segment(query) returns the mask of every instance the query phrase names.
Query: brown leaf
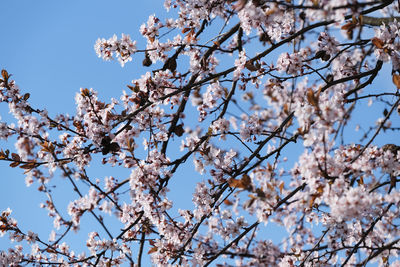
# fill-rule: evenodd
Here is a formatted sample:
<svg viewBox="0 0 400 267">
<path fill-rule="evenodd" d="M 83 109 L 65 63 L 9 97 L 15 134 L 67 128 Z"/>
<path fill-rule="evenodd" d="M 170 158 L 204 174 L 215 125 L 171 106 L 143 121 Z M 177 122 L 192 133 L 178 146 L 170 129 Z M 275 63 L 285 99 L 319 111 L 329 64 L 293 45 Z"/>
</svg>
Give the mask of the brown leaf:
<svg viewBox="0 0 400 267">
<path fill-rule="evenodd" d="M 21 160 L 19 155 L 15 153 L 12 153 L 11 155 L 13 160 L 16 161 L 21 161 Z"/>
<path fill-rule="evenodd" d="M 183 134 L 184 133 L 183 124 L 180 124 L 176 126 L 174 130 L 174 132 L 177 136 L 181 137 Z"/>
<path fill-rule="evenodd" d="M 183 34 L 191 30 L 191 28 L 184 28 L 182 31 Z"/>
<path fill-rule="evenodd" d="M 159 249 L 156 247 L 152 247 L 148 252 L 148 254 L 151 254 L 157 251 Z"/>
<path fill-rule="evenodd" d="M 7 158 L 7 157 L 3 150 L 1 150 L 0 153 L 0 160 Z"/>
<path fill-rule="evenodd" d="M 239 188 L 243 187 L 242 186 L 241 181 L 239 180 L 237 180 L 233 178 L 232 178 L 228 180 L 228 183 L 230 187 Z"/>
<path fill-rule="evenodd" d="M 8 72 L 4 69 L 1 71 L 1 74 L 4 80 L 8 80 L 9 76 Z"/>
<path fill-rule="evenodd" d="M 267 183 L 267 187 L 270 191 L 274 191 L 275 190 L 274 186 L 269 183 Z"/>
<path fill-rule="evenodd" d="M 233 202 L 227 199 L 225 201 L 224 199 L 224 204 L 228 206 L 234 205 L 233 204 Z"/>
<path fill-rule="evenodd" d="M 252 63 L 251 61 L 247 61 L 245 64 L 245 67 L 250 71 L 257 71 L 259 68 Z"/>
<path fill-rule="evenodd" d="M 260 199 L 265 199 L 265 196 L 266 198 L 264 191 L 260 188 L 258 188 L 254 191 L 256 191 L 257 197 L 262 198 Z"/>
<path fill-rule="evenodd" d="M 400 89 L 400 75 L 396 74 L 393 74 L 393 75 L 392 79 L 394 84 L 396 85 L 397 89 Z"/>
<path fill-rule="evenodd" d="M 148 53 L 146 51 L 145 56 L 145 57 L 143 61 L 142 62 L 143 66 L 150 67 L 148 66 L 152 65 L 152 62 L 150 58 Z M 129 85 L 128 86 L 129 88 Z"/>
<path fill-rule="evenodd" d="M 161 69 L 165 70 L 169 69 L 172 73 L 173 72 L 176 70 L 177 66 L 176 58 L 175 57 L 171 57 L 169 58 L 168 58 L 164 64 L 163 68 Z"/>
<path fill-rule="evenodd" d="M 285 114 L 289 114 L 290 113 L 289 110 L 289 104 L 287 103 L 286 102 L 283 106 L 283 111 Z"/>
<path fill-rule="evenodd" d="M 373 37 L 375 38 L 371 38 L 373 39 L 371 40 L 374 45 L 378 48 L 382 49 L 384 45 L 384 42 L 380 39 L 376 37 Z"/>
<path fill-rule="evenodd" d="M 251 187 L 251 178 L 246 174 L 244 174 L 241 179 L 242 182 L 244 186 L 246 186 L 247 189 L 250 185 Z"/>
<path fill-rule="evenodd" d="M 313 195 L 309 202 L 309 208 L 311 208 L 314 204 L 317 197 L 317 195 Z"/>
<path fill-rule="evenodd" d="M 193 32 L 189 32 L 186 36 L 185 38 L 186 42 L 190 43 L 196 39 L 194 36 L 195 35 L 191 33 Z"/>
<path fill-rule="evenodd" d="M 29 170 L 34 168 L 36 165 L 36 163 L 34 162 L 30 162 L 25 164 L 24 164 L 20 166 L 20 168 L 25 169 L 29 169 Z"/>
<path fill-rule="evenodd" d="M 280 186 L 279 184 L 280 193 L 282 194 L 282 191 L 284 187 L 284 182 L 281 182 Z"/>
<path fill-rule="evenodd" d="M 240 180 L 232 178 L 228 180 L 229 187 L 230 186 L 236 188 L 245 189 L 249 189 L 253 186 L 251 186 L 251 181 L 250 177 L 246 174 L 244 174 Z"/>
<path fill-rule="evenodd" d="M 140 91 L 140 89 L 137 83 L 135 86 L 127 85 L 127 86 L 131 91 L 136 92 L 136 93 Z"/>
<path fill-rule="evenodd" d="M 111 152 L 116 152 L 120 151 L 120 147 L 118 143 L 114 142 L 111 142 L 109 146 Z"/>
<path fill-rule="evenodd" d="M 246 209 L 251 207 L 254 203 L 256 199 L 253 195 L 249 195 L 250 199 L 248 200 L 243 204 L 243 208 L 244 208 Z"/>
<path fill-rule="evenodd" d="M 317 96 L 316 98 L 313 91 L 310 87 L 307 92 L 307 99 L 310 104 L 315 107 L 318 107 L 318 101 Z"/>
<path fill-rule="evenodd" d="M 83 128 L 82 123 L 79 121 L 74 121 L 73 124 L 76 128 L 78 130 L 82 130 Z"/>
<path fill-rule="evenodd" d="M 90 97 L 90 90 L 86 88 L 81 90 L 81 95 L 85 97 Z"/>
<path fill-rule="evenodd" d="M 133 152 L 135 147 L 135 142 L 133 138 L 128 138 L 127 141 L 127 147 L 129 152 Z"/>
<path fill-rule="evenodd" d="M 12 162 L 9 166 L 13 168 L 17 167 L 20 163 L 21 162 L 15 161 L 17 162 Z"/>
<path fill-rule="evenodd" d="M 349 22 L 347 23 L 340 28 L 343 30 L 350 31 L 356 28 L 356 24 L 353 22 Z"/>
<path fill-rule="evenodd" d="M 30 95 L 31 94 L 27 93 L 25 94 L 24 94 L 23 98 L 25 101 L 29 99 Z"/>
<path fill-rule="evenodd" d="M 46 252 L 51 253 L 57 253 L 55 250 L 49 247 L 46 249 Z"/>
<path fill-rule="evenodd" d="M 272 172 L 274 168 L 268 161 L 267 164 L 267 170 Z"/>
<path fill-rule="evenodd" d="M 317 189 L 317 193 L 318 191 L 319 195 L 322 195 L 324 191 L 324 186 L 318 186 Z"/>
<path fill-rule="evenodd" d="M 41 150 L 45 152 L 53 153 L 54 151 L 54 145 L 50 142 L 44 141 L 46 142 L 44 142 L 41 144 L 39 144 L 43 147 L 42 148 Z"/>
</svg>

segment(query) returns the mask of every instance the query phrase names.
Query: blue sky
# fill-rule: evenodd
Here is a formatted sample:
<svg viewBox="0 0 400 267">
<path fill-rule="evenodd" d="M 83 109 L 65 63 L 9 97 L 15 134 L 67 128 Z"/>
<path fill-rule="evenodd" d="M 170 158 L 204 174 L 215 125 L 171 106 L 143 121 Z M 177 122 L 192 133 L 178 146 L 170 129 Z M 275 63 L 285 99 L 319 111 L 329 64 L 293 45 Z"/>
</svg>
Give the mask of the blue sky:
<svg viewBox="0 0 400 267">
<path fill-rule="evenodd" d="M 155 13 L 163 17 L 165 13 L 161 1 L 150 0 L 146 1 L 123 0 L 107 1 L 102 0 L 66 1 L 44 0 L 38 1 L 23 0 L 19 1 L 2 1 L 2 21 L 0 51 L 0 68 L 12 73 L 17 83 L 23 91 L 31 94 L 30 102 L 37 108 L 46 108 L 51 115 L 67 112 L 73 115 L 75 108 L 74 97 L 81 87 L 93 88 L 98 91 L 101 99 L 108 100 L 112 97 L 119 98 L 121 91 L 134 79 L 144 73 L 141 63 L 143 55 L 134 56 L 133 61 L 122 68 L 118 62 L 104 62 L 96 56 L 93 47 L 97 38 L 108 38 L 115 34 L 119 36 L 123 33 L 130 34 L 132 39 L 137 39 L 139 48 L 144 48 L 144 41 L 141 37 L 138 30 L 141 24 L 146 21 L 149 15 Z M 0 183 L 0 211 L 10 207 L 14 210 L 13 215 L 24 230 L 32 230 L 44 233 L 46 240 L 51 221 L 44 223 L 39 220 L 46 217 L 46 212 L 39 208 L 39 202 L 44 200 L 42 195 L 37 192 L 35 184 L 32 188 L 25 188 L 23 171 L 19 169 L 10 169 L 7 163 L 0 161 Z M 182 195 L 190 196 L 195 186 L 188 188 L 183 178 L 180 183 Z M 56 189 L 66 198 L 71 198 L 69 188 L 64 187 Z M 0 115 L 5 121 L 8 117 L 6 105 L 0 105 Z M 381 79 L 379 85 L 393 87 L 386 74 Z M 9 245 L 6 238 L 0 238 L 0 250 L 8 249 Z M 369 110 L 358 119 L 360 122 L 365 114 L 377 117 L 379 110 Z M 389 139 L 378 141 L 383 143 L 399 137 L 391 135 Z M 7 145 L 0 141 L 0 148 Z M 190 206 L 190 202 L 182 204 Z M 93 171 L 94 176 L 99 172 Z"/>
<path fill-rule="evenodd" d="M 162 8 L 161 1 L 141 1 L 139 6 L 136 1 L 110 1 L 74 1 L 2 1 L 2 8 L 3 12 L 2 19 L 3 29 L 0 56 L 1 67 L 13 73 L 21 88 L 31 92 L 33 102 L 41 105 L 46 104 L 50 112 L 54 111 L 74 110 L 74 96 L 80 87 L 92 87 L 100 91 L 106 99 L 119 93 L 133 78 L 137 72 L 135 64 L 128 64 L 125 68 L 121 68 L 119 64 L 111 63 L 104 63 L 96 56 L 93 47 L 98 37 L 110 38 L 113 34 L 129 33 L 133 39 L 138 39 L 138 44 L 143 44 L 138 29 L 141 24 L 146 21 L 149 14 L 159 12 Z"/>
</svg>

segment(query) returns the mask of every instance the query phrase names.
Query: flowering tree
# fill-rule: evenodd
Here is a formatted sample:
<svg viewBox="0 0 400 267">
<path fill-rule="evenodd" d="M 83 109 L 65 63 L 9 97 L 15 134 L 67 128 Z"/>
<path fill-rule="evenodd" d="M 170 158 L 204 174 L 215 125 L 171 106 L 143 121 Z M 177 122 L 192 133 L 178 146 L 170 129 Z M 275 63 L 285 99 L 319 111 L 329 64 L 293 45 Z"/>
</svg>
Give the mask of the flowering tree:
<svg viewBox="0 0 400 267">
<path fill-rule="evenodd" d="M 21 229 L 9 209 L 2 211 L 0 218 L 0 233 L 17 244 L 0 253 L 0 266 L 40 265 L 65 266 L 117 266 L 123 264 L 140 267 L 148 256 L 154 265 L 195 266 L 225 265 L 250 266 L 364 266 L 376 261 L 382 266 L 400 266 L 396 258 L 400 247 L 399 218 L 400 193 L 396 186 L 400 172 L 400 146 L 390 143 L 378 145 L 377 138 L 400 129 L 392 124 L 400 103 L 400 23 L 396 20 L 399 4 L 392 0 L 364 1 L 343 0 L 339 1 L 318 0 L 280 1 L 254 0 L 165 0 L 164 7 L 176 15 L 163 21 L 153 15 L 140 27 L 140 33 L 147 41 L 146 47 L 138 48 L 128 35 L 97 40 L 95 47 L 98 56 L 106 60 L 117 59 L 122 66 L 132 60 L 152 69 L 133 80 L 119 98 L 101 103 L 95 90 L 82 88 L 76 96 L 76 114 L 50 117 L 45 109 L 34 107 L 29 102 L 29 93 L 22 92 L 6 70 L 1 70 L 0 101 L 7 105 L 16 122 L 0 122 L 0 139 L 16 139 L 15 148 L 0 149 L 0 160 L 9 162 L 10 167 L 24 169 L 27 185 L 36 184 L 47 200 L 42 206 L 53 220 L 54 229 L 49 237 L 42 237 L 27 229 Z M 192 180 L 193 210 L 182 209 L 180 203 L 173 203 L 167 195 L 183 168 L 193 169 L 188 178 Z M 353 120 L 364 110 L 359 104 L 367 100 L 373 110 L 383 106 L 383 116 L 378 121 L 365 119 L 370 125 L 357 139 Z M 80 234 L 80 227 L 89 216 L 97 221 L 88 237 L 82 234 L 83 251 L 73 251 L 65 240 L 71 231 Z M 67 207 L 59 207 L 51 188 L 54 183 L 70 183 L 75 194 Z M 375 89 L 371 85 L 386 66 L 392 69 L 383 73 L 393 80 L 392 87 Z M 113 169 L 115 175 L 101 178 L 90 177 L 87 170 L 101 164 Z M 270 225 L 284 228 L 276 242 L 265 229 Z M 120 169 L 129 169 L 129 176 L 120 175 Z M 108 213 L 115 222 L 104 219 Z"/>
</svg>

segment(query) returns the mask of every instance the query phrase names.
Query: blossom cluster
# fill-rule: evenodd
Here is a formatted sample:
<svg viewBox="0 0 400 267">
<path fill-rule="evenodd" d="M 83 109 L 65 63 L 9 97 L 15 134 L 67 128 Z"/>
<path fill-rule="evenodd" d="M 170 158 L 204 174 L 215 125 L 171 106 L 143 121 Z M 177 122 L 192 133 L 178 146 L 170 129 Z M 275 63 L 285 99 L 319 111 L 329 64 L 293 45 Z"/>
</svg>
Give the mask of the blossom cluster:
<svg viewBox="0 0 400 267">
<path fill-rule="evenodd" d="M 98 56 L 106 60 L 111 60 L 115 56 L 122 66 L 123 66 L 128 62 L 132 60 L 132 56 L 136 51 L 136 41 L 132 41 L 129 35 L 122 34 L 121 39 L 118 39 L 116 35 L 115 35 L 107 40 L 103 38 L 97 40 L 94 48 Z"/>
<path fill-rule="evenodd" d="M 13 141 L 15 146 L 0 148 L 0 161 L 25 171 L 27 186 L 35 187 L 46 199 L 40 204 L 54 223 L 47 241 L 33 230 L 23 229 L 12 216 L 9 208 L 0 215 L 0 236 L 16 243 L 6 251 L 0 251 L 0 266 L 17 266 L 25 264 L 71 266 L 142 266 L 151 261 L 154 266 L 210 266 L 217 264 L 228 266 L 342 266 L 366 265 L 376 261 L 381 266 L 397 266 L 399 204 L 400 144 L 386 141 L 400 130 L 397 112 L 400 106 L 399 50 L 400 24 L 395 20 L 384 17 L 377 27 L 373 11 L 396 7 L 391 1 L 272 1 L 250 0 L 223 1 L 219 0 L 165 0 L 164 5 L 176 17 L 163 19 L 154 14 L 138 29 L 146 44 L 139 50 L 128 35 L 97 40 L 95 47 L 96 54 L 105 60 L 117 59 L 122 66 L 133 59 L 133 54 L 144 55 L 143 66 L 153 68 L 133 77 L 120 95 L 107 101 L 101 100 L 101 91 L 82 87 L 75 97 L 76 110 L 73 115 L 61 114 L 52 117 L 47 110 L 35 108 L 6 70 L 1 71 L 0 104 L 6 104 L 12 116 L 0 120 L 0 140 Z M 383 61 L 392 64 L 392 85 L 377 88 L 373 85 L 381 72 Z M 84 249 L 75 249 L 67 241 L 71 231 L 80 236 Z M 365 99 L 370 99 L 371 112 L 363 120 L 367 126 L 354 128 L 366 108 Z M 63 208 L 56 193 L 59 188 L 73 188 L 66 195 L 68 202 Z M 347 31 L 346 40 L 336 32 L 339 25 Z M 375 32 L 364 30 L 366 25 L 374 27 Z"/>
</svg>

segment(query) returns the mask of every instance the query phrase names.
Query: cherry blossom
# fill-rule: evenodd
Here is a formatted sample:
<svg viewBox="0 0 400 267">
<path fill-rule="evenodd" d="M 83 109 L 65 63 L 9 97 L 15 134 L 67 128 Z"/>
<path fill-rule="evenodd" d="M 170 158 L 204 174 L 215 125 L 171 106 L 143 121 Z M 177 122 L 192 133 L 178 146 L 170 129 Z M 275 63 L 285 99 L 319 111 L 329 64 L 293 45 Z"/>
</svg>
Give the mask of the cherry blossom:
<svg viewBox="0 0 400 267">
<path fill-rule="evenodd" d="M 81 88 L 75 95 L 76 111 L 72 114 L 48 115 L 54 113 L 30 103 L 30 94 L 18 86 L 18 74 L 2 70 L 0 84 L 0 101 L 11 113 L 0 119 L 0 139 L 12 144 L 0 148 L 0 160 L 23 171 L 26 185 L 42 194 L 45 199 L 40 204 L 54 224 L 45 237 L 19 224 L 9 208 L 0 213 L 0 236 L 10 241 L 9 249 L 0 251 L 0 266 L 42 265 L 61 266 L 202 266 L 388 266 L 399 266 L 398 258 L 400 202 L 399 180 L 400 170 L 400 145 L 394 137 L 399 133 L 400 95 L 400 28 L 397 1 L 328 1 L 324 0 L 288 1 L 240 0 L 165 0 L 164 6 L 170 17 L 153 13 L 138 29 L 142 45 L 127 34 L 97 39 L 94 47 L 98 57 L 106 61 L 115 59 L 121 64 L 143 64 L 143 72 L 134 74 L 126 86 L 111 99 L 103 101 L 102 92 L 94 88 Z M 55 185 L 68 189 L 68 202 L 64 206 L 58 202 Z M 67 241 L 72 232 L 81 239 L 82 247 L 76 248 Z M 93 175 L 92 169 L 100 170 L 101 175 Z"/>
</svg>

